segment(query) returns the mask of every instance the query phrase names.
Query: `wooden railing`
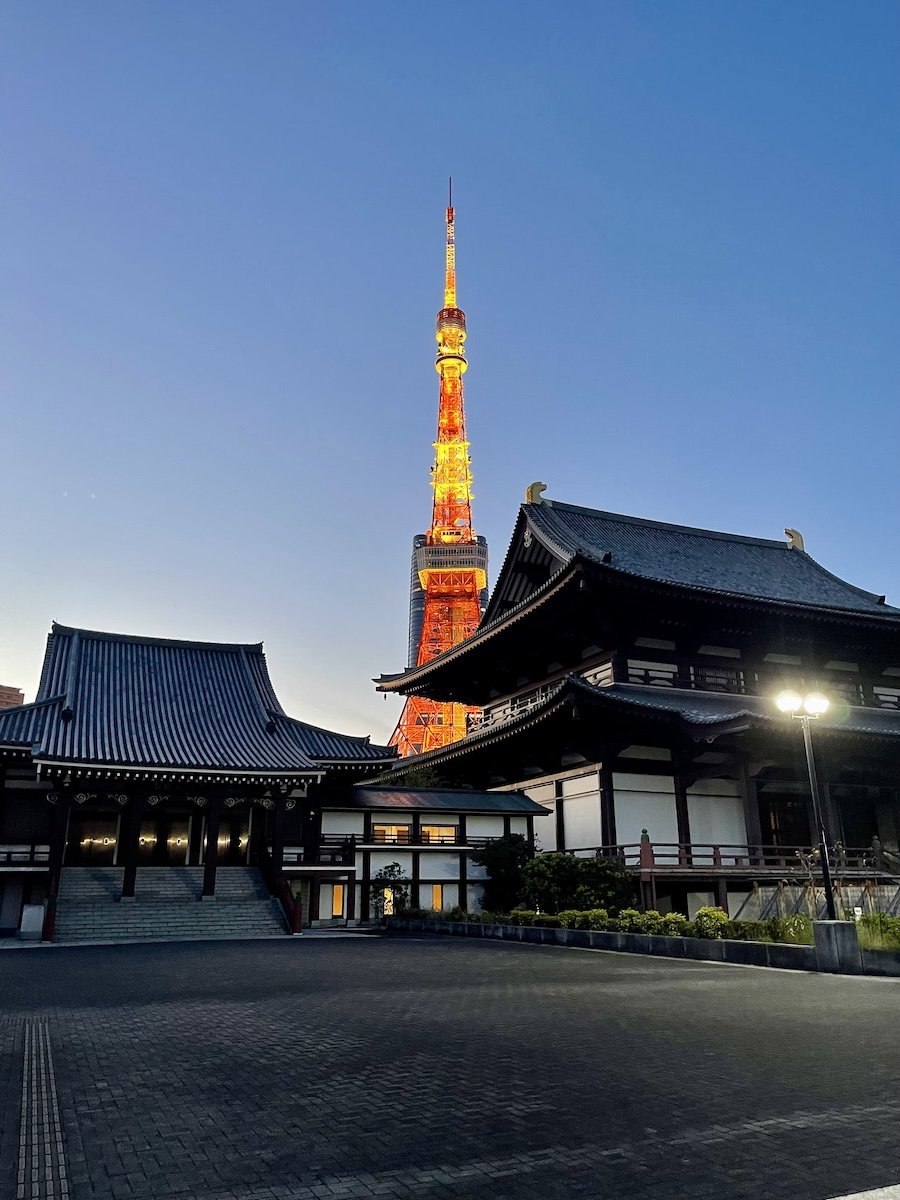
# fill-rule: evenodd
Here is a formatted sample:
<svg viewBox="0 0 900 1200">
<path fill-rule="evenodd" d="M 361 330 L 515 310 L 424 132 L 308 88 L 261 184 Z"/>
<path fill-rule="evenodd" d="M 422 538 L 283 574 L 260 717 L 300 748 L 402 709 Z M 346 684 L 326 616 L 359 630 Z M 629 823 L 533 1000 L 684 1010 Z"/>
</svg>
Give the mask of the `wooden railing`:
<svg viewBox="0 0 900 1200">
<path fill-rule="evenodd" d="M 458 833 L 451 835 L 435 835 L 422 831 L 416 837 L 411 828 L 407 831 L 391 835 L 385 834 L 373 834 L 370 840 L 366 840 L 361 836 L 354 840 L 354 853 L 357 846 L 389 846 L 396 847 L 447 846 L 479 848 L 495 840 L 501 836 L 462 836 Z M 337 836 L 323 836 L 320 841 L 320 853 L 329 853 L 343 845 L 348 839 Z"/>
<path fill-rule="evenodd" d="M 605 857 L 618 859 L 630 868 L 657 871 L 701 870 L 784 873 L 788 871 L 817 874 L 820 868 L 818 850 L 807 846 L 754 846 L 746 844 L 685 843 L 663 843 L 646 841 L 638 843 L 579 848 L 572 852 L 581 855 L 597 853 Z M 829 851 L 829 862 L 833 872 L 900 874 L 900 857 L 871 847 L 836 847 Z"/>
<path fill-rule="evenodd" d="M 46 844 L 28 843 L 18 844 L 0 843 L 0 867 L 25 867 L 32 866 L 41 867 L 48 864 L 50 847 Z"/>
</svg>

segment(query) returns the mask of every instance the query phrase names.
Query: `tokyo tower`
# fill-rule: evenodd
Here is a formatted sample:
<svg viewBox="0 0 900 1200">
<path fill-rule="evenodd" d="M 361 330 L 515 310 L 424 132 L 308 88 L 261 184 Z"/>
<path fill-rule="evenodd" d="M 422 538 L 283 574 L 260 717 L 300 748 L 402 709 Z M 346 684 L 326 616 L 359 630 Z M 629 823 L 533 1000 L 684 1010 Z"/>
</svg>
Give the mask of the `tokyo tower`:
<svg viewBox="0 0 900 1200">
<path fill-rule="evenodd" d="M 465 355 L 466 321 L 464 312 L 457 306 L 454 221 L 451 190 L 446 216 L 446 263 L 443 307 L 437 315 L 436 337 L 438 346 L 435 366 L 440 378 L 439 409 L 434 463 L 431 469 L 434 496 L 430 529 L 413 538 L 410 598 L 409 665 L 423 665 L 474 633 L 487 600 L 487 540 L 475 534 L 472 523 L 472 478 L 465 422 L 463 376 L 468 366 Z M 470 707 L 412 696 L 407 700 L 391 742 L 404 757 L 449 745 L 465 735 Z"/>
</svg>

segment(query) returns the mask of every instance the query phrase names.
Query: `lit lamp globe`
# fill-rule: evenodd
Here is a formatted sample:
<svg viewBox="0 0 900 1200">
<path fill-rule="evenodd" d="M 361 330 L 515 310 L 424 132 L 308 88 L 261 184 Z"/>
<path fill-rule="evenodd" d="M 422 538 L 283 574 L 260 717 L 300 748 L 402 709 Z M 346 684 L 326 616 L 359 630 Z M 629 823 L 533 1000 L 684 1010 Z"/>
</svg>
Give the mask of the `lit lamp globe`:
<svg viewBox="0 0 900 1200">
<path fill-rule="evenodd" d="M 822 715 L 828 711 L 830 703 L 828 698 L 821 693 L 812 692 L 805 697 L 803 703 L 803 707 L 806 713 L 811 716 L 817 717 Z"/>
<path fill-rule="evenodd" d="M 803 704 L 803 698 L 795 691 L 789 689 L 781 692 L 775 697 L 775 703 L 777 708 L 784 713 L 794 713 L 798 711 Z"/>
</svg>

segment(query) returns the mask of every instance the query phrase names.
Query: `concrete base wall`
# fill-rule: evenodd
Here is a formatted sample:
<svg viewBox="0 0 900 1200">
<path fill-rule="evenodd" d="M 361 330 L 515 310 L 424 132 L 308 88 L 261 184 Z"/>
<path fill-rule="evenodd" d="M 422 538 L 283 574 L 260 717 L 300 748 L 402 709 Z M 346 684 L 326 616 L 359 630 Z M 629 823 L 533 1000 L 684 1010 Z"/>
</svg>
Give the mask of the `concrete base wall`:
<svg viewBox="0 0 900 1200">
<path fill-rule="evenodd" d="M 785 969 L 900 976 L 900 954 L 860 950 L 857 943 L 854 956 L 846 931 L 818 933 L 818 926 L 848 926 L 856 944 L 856 930 L 852 922 L 815 922 L 816 946 L 774 943 L 670 937 L 630 933 L 426 921 L 422 919 L 392 918 L 388 921 L 388 932 L 426 932 L 603 950 Z"/>
</svg>

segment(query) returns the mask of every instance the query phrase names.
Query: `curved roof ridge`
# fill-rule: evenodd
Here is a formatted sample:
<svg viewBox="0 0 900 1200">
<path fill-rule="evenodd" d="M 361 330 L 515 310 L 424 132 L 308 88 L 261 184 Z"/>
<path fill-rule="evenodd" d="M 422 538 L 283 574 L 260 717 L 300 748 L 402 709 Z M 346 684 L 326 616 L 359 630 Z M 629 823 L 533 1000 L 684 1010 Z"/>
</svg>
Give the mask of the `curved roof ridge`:
<svg viewBox="0 0 900 1200">
<path fill-rule="evenodd" d="M 51 628 L 51 635 L 72 636 L 76 634 L 83 639 L 90 640 L 156 645 L 169 645 L 194 648 L 204 650 L 217 650 L 235 652 L 245 651 L 263 653 L 263 642 L 250 643 L 210 642 L 191 639 L 180 639 L 102 631 L 66 626 L 54 621 Z"/>
<path fill-rule="evenodd" d="M 635 517 L 546 499 L 539 504 L 524 505 L 522 511 L 534 535 L 552 552 L 571 561 L 579 556 L 627 575 L 717 593 L 823 609 L 875 613 L 893 618 L 900 615 L 899 608 L 885 604 L 884 597 L 850 582 L 825 567 L 805 551 L 784 542 Z"/>
<path fill-rule="evenodd" d="M 522 506 L 531 510 L 547 507 L 553 509 L 570 511 L 593 517 L 598 517 L 636 525 L 730 541 L 736 541 L 778 549 L 790 550 L 789 543 L 780 539 L 769 539 L 685 525 L 574 505 L 559 501 L 543 500 L 540 505 L 532 505 Z"/>
</svg>

